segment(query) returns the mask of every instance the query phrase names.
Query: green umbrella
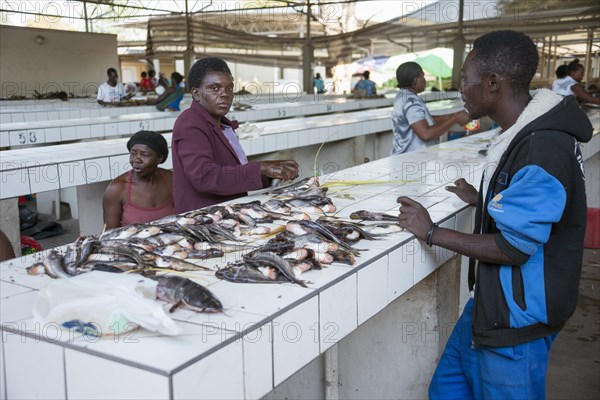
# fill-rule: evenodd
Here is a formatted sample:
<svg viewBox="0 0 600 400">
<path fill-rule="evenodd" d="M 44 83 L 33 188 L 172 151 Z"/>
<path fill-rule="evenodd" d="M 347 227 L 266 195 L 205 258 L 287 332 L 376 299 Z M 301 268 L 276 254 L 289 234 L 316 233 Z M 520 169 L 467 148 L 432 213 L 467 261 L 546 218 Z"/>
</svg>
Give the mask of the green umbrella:
<svg viewBox="0 0 600 400">
<path fill-rule="evenodd" d="M 445 62 L 443 58 L 434 54 L 429 54 L 424 56 L 417 58 L 413 61 L 419 64 L 423 70 L 431 75 L 438 77 L 446 78 L 452 76 L 452 68 Z"/>
</svg>

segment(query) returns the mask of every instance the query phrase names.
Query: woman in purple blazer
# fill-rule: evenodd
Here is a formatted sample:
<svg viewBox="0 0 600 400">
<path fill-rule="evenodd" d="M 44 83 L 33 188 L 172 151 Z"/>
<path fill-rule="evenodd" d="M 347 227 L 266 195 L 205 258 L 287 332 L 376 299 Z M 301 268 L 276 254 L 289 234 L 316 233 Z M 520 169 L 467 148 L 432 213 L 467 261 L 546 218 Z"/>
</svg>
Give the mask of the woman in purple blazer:
<svg viewBox="0 0 600 400">
<path fill-rule="evenodd" d="M 172 142 L 173 168 L 173 193 L 176 213 L 181 213 L 245 196 L 247 191 L 260 189 L 269 186 L 269 179 L 293 180 L 298 176 L 299 166 L 294 160 L 249 162 L 234 131 L 238 126 L 237 122 L 225 118 L 232 104 L 234 84 L 230 69 L 224 61 L 218 58 L 205 58 L 195 62 L 188 75 L 188 85 L 193 98 L 190 108 L 182 112 L 176 121 L 173 129 Z"/>
</svg>

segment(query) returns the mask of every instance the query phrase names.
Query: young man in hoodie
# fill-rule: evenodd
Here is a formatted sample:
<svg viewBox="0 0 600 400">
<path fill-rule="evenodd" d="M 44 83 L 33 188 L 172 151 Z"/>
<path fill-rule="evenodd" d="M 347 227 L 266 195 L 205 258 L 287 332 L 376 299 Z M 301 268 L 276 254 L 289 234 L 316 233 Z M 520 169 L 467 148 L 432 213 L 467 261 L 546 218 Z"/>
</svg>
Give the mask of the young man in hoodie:
<svg viewBox="0 0 600 400">
<path fill-rule="evenodd" d="M 430 384 L 429 393 L 431 399 L 498 399 L 545 398 L 545 379 L 549 352 L 553 341 L 576 308 L 582 260 L 586 218 L 586 199 L 582 159 L 578 144 L 591 139 L 592 125 L 572 97 L 563 98 L 546 89 L 530 94 L 529 85 L 536 71 L 538 60 L 537 48 L 528 36 L 514 31 L 497 31 L 486 34 L 475 41 L 462 69 L 461 93 L 471 119 L 489 116 L 500 125 L 490 144 L 479 192 L 462 179 L 447 189 L 476 207 L 475 233 L 467 234 L 437 227 L 421 205 L 408 197 L 400 197 L 400 225 L 428 244 L 440 246 L 469 257 L 476 268 L 470 276 L 471 297 L 453 331 Z"/>
</svg>

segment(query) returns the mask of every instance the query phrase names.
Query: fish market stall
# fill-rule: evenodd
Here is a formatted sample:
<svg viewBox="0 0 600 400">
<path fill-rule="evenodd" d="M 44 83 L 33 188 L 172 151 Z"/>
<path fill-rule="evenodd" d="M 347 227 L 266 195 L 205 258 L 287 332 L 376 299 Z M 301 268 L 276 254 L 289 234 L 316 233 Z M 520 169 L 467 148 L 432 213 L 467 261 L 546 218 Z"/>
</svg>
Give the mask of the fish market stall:
<svg viewBox="0 0 600 400">
<path fill-rule="evenodd" d="M 328 365 L 369 348 L 369 341 L 351 344 L 365 328 L 385 332 L 384 326 L 370 326 L 391 309 L 419 306 L 417 315 L 429 315 L 435 290 L 425 297 L 418 295 L 421 286 L 431 289 L 430 276 L 453 257 L 452 253 L 436 248 L 429 249 L 407 232 L 395 232 L 393 221 L 397 215 L 396 197 L 407 194 L 422 202 L 441 225 L 469 231 L 471 223 L 471 208 L 445 191 L 443 186 L 462 175 L 472 182 L 479 180 L 482 157 L 478 151 L 486 147 L 486 134 L 448 143 L 423 151 L 380 160 L 320 177 L 320 188 L 328 187 L 326 195 L 331 202 L 311 204 L 295 203 L 297 215 L 278 207 L 273 194 L 260 193 L 236 201 L 230 209 L 248 208 L 251 201 L 259 201 L 264 208 L 271 201 L 271 213 L 287 214 L 283 222 L 267 222 L 271 235 L 255 232 L 231 253 L 222 247 L 223 255 L 193 262 L 209 270 L 195 270 L 185 263 L 190 257 L 175 261 L 173 252 L 153 258 L 156 267 L 184 270 L 182 276 L 206 287 L 222 306 L 222 312 L 198 312 L 198 308 L 178 307 L 171 315 L 179 333 L 170 335 L 145 329 L 91 333 L 85 325 L 65 325 L 65 321 L 41 321 L 33 316 L 33 305 L 51 283 L 85 276 L 52 280 L 47 274 L 53 271 L 53 252 L 11 260 L 0 265 L 2 292 L 3 373 L 6 398 L 259 398 L 281 388 L 314 361 L 326 356 Z M 320 239 L 310 248 L 322 267 L 298 266 L 306 272 L 284 277 L 284 283 L 239 283 L 251 275 L 236 275 L 236 268 L 243 264 L 260 265 L 268 278 L 279 260 L 269 262 L 261 254 L 247 255 L 270 242 L 273 253 L 292 234 L 298 244 L 304 228 L 322 218 L 334 220 L 362 222 L 372 239 L 360 238 L 342 255 Z M 407 366 L 402 374 L 413 383 L 402 382 L 404 393 L 420 393 L 434 363 L 419 367 L 418 359 L 396 360 L 389 366 L 378 356 L 374 359 L 363 355 L 351 364 L 368 366 L 374 363 L 397 369 Z M 418 351 L 423 360 L 435 360 L 441 343 L 404 343 L 400 335 L 416 339 L 416 333 L 408 334 L 418 324 L 414 318 L 412 325 L 404 324 L 405 333 L 387 332 L 391 343 Z M 105 241 L 122 240 L 130 249 L 141 243 L 133 238 L 154 237 L 146 228 L 105 233 L 103 249 L 116 248 Z M 88 260 L 78 253 L 69 255 L 69 267 L 86 269 Z M 163 221 L 162 229 L 180 229 L 192 221 Z M 200 212 L 186 217 L 196 219 L 192 226 L 203 226 L 197 218 L 215 218 L 208 213 Z M 417 293 L 414 305 L 403 304 L 405 293 Z M 448 269 L 448 281 L 458 279 L 459 269 Z M 167 312 L 179 301 L 175 298 L 160 308 Z M 360 386 L 360 395 L 369 397 L 375 390 Z M 246 209 L 245 215 L 257 220 L 265 218 Z M 318 217 L 304 220 L 300 213 L 317 213 Z M 84 253 L 88 243 L 83 238 L 78 247 Z M 30 376 L 37 376 L 36 385 L 31 384 Z M 124 254 L 128 251 L 120 248 L 113 253 Z M 194 245 L 194 250 L 201 251 L 204 247 Z M 457 304 L 458 292 L 451 296 Z M 339 380 L 350 379 L 340 374 Z"/>
<path fill-rule="evenodd" d="M 82 238 L 78 245 L 0 263 L 0 313 L 2 336 L 1 398 L 269 398 L 290 397 L 365 398 L 402 396 L 418 398 L 426 396 L 426 387 L 438 357 L 458 315 L 458 303 L 465 300 L 465 277 L 460 258 L 438 247 L 428 247 L 408 232 L 394 230 L 398 196 L 407 195 L 422 203 L 439 225 L 469 233 L 472 225 L 472 209 L 443 188 L 462 176 L 474 185 L 480 179 L 484 159 L 480 151 L 485 149 L 491 133 L 485 132 L 418 151 L 379 160 L 319 177 L 319 182 L 303 182 L 301 191 L 261 192 L 230 203 L 227 207 L 203 210 L 151 224 L 106 232 L 100 238 Z M 103 274 L 116 268 L 130 272 L 114 276 L 132 277 L 150 302 L 159 306 L 153 326 L 136 314 L 100 329 L 90 320 L 45 319 L 41 300 L 52 284 Z M 339 229 L 342 243 L 314 236 L 323 229 Z M 598 133 L 583 148 L 584 157 L 598 156 Z M 178 238 L 178 248 L 170 248 L 166 234 L 184 235 L 189 244 Z M 360 230 L 336 223 L 359 223 Z M 63 274 L 76 277 L 49 278 Z M 61 265 L 54 261 L 62 255 Z"/>
</svg>

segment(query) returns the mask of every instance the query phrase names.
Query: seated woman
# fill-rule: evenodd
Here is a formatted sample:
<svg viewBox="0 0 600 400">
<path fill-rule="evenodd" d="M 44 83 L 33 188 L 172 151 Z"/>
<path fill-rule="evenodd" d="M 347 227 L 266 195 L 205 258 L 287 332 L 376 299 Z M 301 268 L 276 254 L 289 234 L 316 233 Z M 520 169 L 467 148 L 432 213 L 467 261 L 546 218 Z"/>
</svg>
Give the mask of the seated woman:
<svg viewBox="0 0 600 400">
<path fill-rule="evenodd" d="M 552 90 L 560 95 L 567 96 L 571 95 L 576 97 L 579 102 L 585 102 L 595 104 L 600 104 L 600 98 L 597 98 L 588 93 L 580 84 L 583 79 L 585 70 L 584 66 L 580 64 L 578 59 L 575 59 L 567 65 L 567 73 L 566 77 L 557 79 L 553 84 Z M 558 69 L 557 71 L 557 78 L 558 76 Z"/>
<path fill-rule="evenodd" d="M 104 221 L 107 229 L 123 226 L 135 223 L 147 223 L 175 213 L 172 193 L 173 179 L 172 172 L 158 167 L 159 164 L 164 162 L 168 156 L 168 146 L 164 137 L 160 134 L 150 131 L 139 131 L 131 137 L 127 144 L 130 155 L 131 170 L 117 177 L 108 185 L 103 198 Z"/>
<path fill-rule="evenodd" d="M 432 116 L 422 100 L 417 94 L 424 91 L 426 83 L 422 68 L 416 62 L 407 62 L 400 65 L 397 69 L 396 74 L 399 90 L 393 102 L 392 118 L 393 122 L 393 148 L 391 154 L 393 155 L 412 151 L 438 143 L 439 139 L 453 124 L 464 125 L 469 121 L 468 114 L 464 111 L 442 116 Z"/>
<path fill-rule="evenodd" d="M 182 85 L 183 77 L 182 75 L 176 72 L 171 73 L 171 84 L 159 98 L 155 102 L 157 109 L 161 111 L 180 111 L 180 103 L 183 98 L 186 86 Z"/>
</svg>

